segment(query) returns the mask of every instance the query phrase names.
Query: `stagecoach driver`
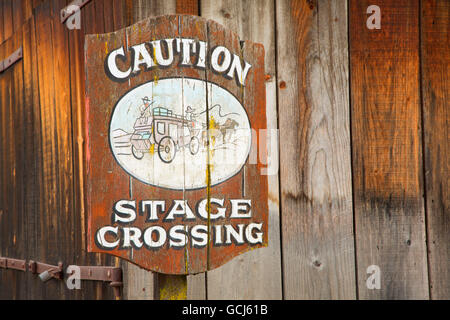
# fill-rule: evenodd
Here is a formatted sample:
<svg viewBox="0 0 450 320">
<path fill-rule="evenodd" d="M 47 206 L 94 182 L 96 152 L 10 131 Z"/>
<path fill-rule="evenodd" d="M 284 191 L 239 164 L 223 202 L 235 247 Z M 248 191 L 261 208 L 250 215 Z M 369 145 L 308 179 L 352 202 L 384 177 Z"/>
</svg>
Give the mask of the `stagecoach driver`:
<svg viewBox="0 0 450 320">
<path fill-rule="evenodd" d="M 146 96 L 143 98 L 142 99 L 143 103 L 139 108 L 141 114 L 141 118 L 145 118 L 140 121 L 147 123 L 149 118 L 151 117 L 151 109 L 150 107 L 152 103 L 151 103 L 149 98 Z M 145 123 L 141 123 L 143 124 Z"/>
</svg>

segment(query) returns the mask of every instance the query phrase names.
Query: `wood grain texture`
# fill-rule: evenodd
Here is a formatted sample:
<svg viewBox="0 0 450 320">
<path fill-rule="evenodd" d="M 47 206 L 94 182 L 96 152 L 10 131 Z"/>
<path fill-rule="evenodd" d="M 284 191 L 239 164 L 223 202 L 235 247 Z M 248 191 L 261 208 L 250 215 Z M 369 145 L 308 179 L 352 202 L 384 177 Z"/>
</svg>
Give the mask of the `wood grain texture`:
<svg viewBox="0 0 450 320">
<path fill-rule="evenodd" d="M 154 273 L 140 268 L 126 261 L 122 261 L 124 281 L 130 285 L 124 285 L 124 299 L 143 300 L 149 300 L 157 298 L 154 293 L 157 289 L 157 282 Z M 152 1 L 134 0 L 132 4 L 132 8 L 127 9 L 132 12 L 129 23 L 134 23 L 153 16 L 175 13 L 175 0 L 165 1 L 158 0 L 156 1 Z M 126 15 L 125 17 L 126 9 L 124 7 L 125 2 L 116 0 L 114 3 L 114 29 L 117 30 L 125 27 Z"/>
<path fill-rule="evenodd" d="M 74 62 L 75 52 L 70 61 L 69 53 L 77 48 L 72 48 L 67 29 L 59 20 L 59 12 L 66 1 L 53 0 L 37 3 L 31 16 L 31 1 L 16 1 L 13 5 L 22 4 L 21 15 L 14 13 L 14 17 L 20 16 L 20 19 L 15 19 L 13 36 L 8 39 L 3 53 L 11 53 L 14 47 L 23 46 L 24 58 L 10 68 L 7 73 L 1 73 L 2 90 L 0 119 L 8 119 L 8 126 L 2 124 L 1 140 L 3 144 L 1 149 L 5 155 L 1 158 L 2 184 L 8 191 L 2 192 L 0 221 L 8 219 L 6 223 L 2 223 L 2 244 L 9 247 L 7 255 L 55 264 L 61 261 L 71 264 L 87 265 L 108 264 L 109 260 L 100 261 L 91 255 L 87 255 L 81 243 L 84 236 L 81 226 L 82 215 L 74 210 L 80 208 L 76 204 L 75 183 L 73 179 L 74 167 L 72 136 L 72 104 L 76 104 L 76 98 L 72 99 L 71 81 L 78 81 L 75 74 L 69 66 L 69 61 Z M 30 273 L 2 274 L 10 279 L 2 283 L 2 298 L 33 299 L 108 298 L 112 296 L 112 291 L 101 283 L 89 282 L 82 282 L 83 291 L 68 290 L 63 281 L 50 281 L 44 285 L 37 276 Z M 31 18 L 24 22 L 25 17 Z"/>
<path fill-rule="evenodd" d="M 429 295 L 428 289 L 422 169 L 420 94 L 419 80 L 419 1 L 386 0 L 377 2 L 382 12 L 381 29 L 369 30 L 366 26 L 366 9 L 373 2 L 350 0 L 350 35 L 353 173 L 359 298 L 364 299 L 427 299 Z M 371 265 L 379 265 L 381 272 L 381 290 L 369 290 L 366 285 L 367 269 Z"/>
<path fill-rule="evenodd" d="M 187 299 L 190 300 L 205 300 L 207 299 L 206 292 L 206 273 L 199 273 L 199 274 L 187 276 Z"/>
<path fill-rule="evenodd" d="M 23 91 L 24 99 L 24 114 L 22 124 L 22 128 L 24 135 L 24 139 L 22 147 L 24 150 L 24 162 L 23 175 L 25 182 L 23 192 L 24 200 L 24 224 L 25 234 L 22 240 L 26 248 L 26 256 L 31 257 L 35 256 L 37 244 L 36 239 L 37 226 L 36 219 L 39 213 L 40 204 L 38 182 L 38 171 L 39 161 L 37 155 L 39 154 L 37 145 L 40 140 L 39 133 L 39 127 L 36 126 L 36 118 L 37 90 L 33 91 L 33 85 L 36 86 L 34 79 L 37 77 L 37 69 L 33 62 L 33 54 L 35 58 L 32 46 L 33 41 L 32 36 L 34 25 L 30 19 L 23 26 L 22 34 L 23 44 L 23 75 L 24 87 Z M 35 297 L 36 287 L 32 288 L 29 283 L 31 277 L 28 274 L 26 285 L 27 289 L 26 298 L 31 299 Z"/>
<path fill-rule="evenodd" d="M 280 299 L 282 295 L 281 290 L 281 270 L 278 195 L 278 174 L 273 175 L 268 177 L 269 191 L 269 247 L 249 252 L 235 259 L 218 269 L 208 272 L 208 299 Z M 201 1 L 201 13 L 203 17 L 216 21 L 236 32 L 240 39 L 246 39 L 263 44 L 265 51 L 265 72 L 271 77 L 266 83 L 267 128 L 277 129 L 275 61 L 275 38 L 274 5 L 273 1 L 239 1 L 228 0 L 224 1 Z M 277 167 L 279 159 L 273 159 Z M 205 285 L 197 281 L 196 285 Z M 265 22 L 261 29 L 261 21 Z"/>
<path fill-rule="evenodd" d="M 20 116 L 20 107 L 24 105 L 20 100 L 18 93 L 20 89 L 20 73 L 22 66 L 22 62 L 20 61 L 10 67 L 0 75 L 0 79 L 3 89 L 0 93 L 1 109 L 1 114 L 0 118 L 2 137 L 1 141 L 2 159 L 2 188 L 4 192 L 0 206 L 1 213 L 0 216 L 1 228 L 0 255 L 8 257 L 19 258 L 25 254 L 21 231 L 23 226 L 22 219 L 23 212 L 20 207 L 21 188 L 22 165 L 20 157 L 20 150 L 15 143 L 10 143 L 13 141 L 21 141 L 21 132 L 16 130 Z M 23 273 L 12 270 L 5 270 L 1 275 L 2 279 L 2 283 L 5 283 L 5 289 L 0 293 L 0 297 L 4 298 L 23 299 L 26 293 L 23 287 L 25 276 Z M 17 40 L 17 36 L 12 36 L 3 43 L 0 53 L 1 55 L 0 59 L 4 59 L 16 50 Z M 18 103 L 19 110 L 15 110 Z"/>
<path fill-rule="evenodd" d="M 3 10 L 3 40 L 7 40 L 8 39 L 12 36 L 14 28 L 13 23 L 13 15 L 12 0 L 4 0 L 3 2 L 2 0 Z"/>
<path fill-rule="evenodd" d="M 277 6 L 277 58 L 279 93 L 278 99 L 280 138 L 280 179 L 281 183 L 282 239 L 284 282 L 284 298 L 289 299 L 355 299 L 355 281 L 353 228 L 349 120 L 347 21 L 346 1 L 278 1 Z"/>
<path fill-rule="evenodd" d="M 3 2 L 1 2 L 0 5 L 0 43 L 1 45 L 4 41 L 4 24 L 3 7 Z"/>
<path fill-rule="evenodd" d="M 12 216 L 12 224 L 13 240 L 12 245 L 16 256 L 22 257 L 27 255 L 27 248 L 25 240 L 26 238 L 26 222 L 27 214 L 24 210 L 24 203 L 26 199 L 24 196 L 24 188 L 25 184 L 24 175 L 26 169 L 25 150 L 23 146 L 25 143 L 23 125 L 23 117 L 25 110 L 23 88 L 23 58 L 13 66 L 12 73 L 13 78 L 11 90 L 12 94 L 11 104 L 12 136 L 14 143 L 13 151 L 11 154 L 13 161 L 12 172 L 13 184 L 9 187 L 14 188 L 13 195 L 11 200 L 13 205 L 10 212 Z M 27 294 L 26 288 L 27 284 L 26 280 L 27 276 L 24 274 L 18 274 L 16 285 L 16 299 L 24 299 Z M 22 46 L 22 25 L 16 27 L 12 39 L 12 49 L 14 50 Z"/>
<path fill-rule="evenodd" d="M 205 273 L 201 273 L 196 275 L 188 275 L 186 281 L 186 298 L 190 300 L 193 299 L 197 300 L 206 299 L 206 294 Z M 193 0 L 185 1 L 176 0 L 175 7 L 175 13 L 180 14 L 185 14 L 198 15 L 199 11 L 198 5 L 198 1 Z"/>
<path fill-rule="evenodd" d="M 265 48 L 267 124 L 270 129 L 280 125 L 281 207 L 278 195 L 278 178 L 269 176 L 269 247 L 249 252 L 210 272 L 187 276 L 187 299 L 234 299 L 325 298 L 400 299 L 449 299 L 449 241 L 448 164 L 449 2 L 445 0 L 380 1 L 350 0 L 349 36 L 347 40 L 347 1 L 265 0 L 176 1 L 152 0 L 94 0 L 81 10 L 82 29 L 69 31 L 59 21 L 59 9 L 72 0 L 2 0 L 0 4 L 0 61 L 22 43 L 25 57 L 0 75 L 0 255 L 56 263 L 60 260 L 68 264 L 93 265 L 121 265 L 124 271 L 123 298 L 128 299 L 156 299 L 154 274 L 117 258 L 86 252 L 87 215 L 83 199 L 85 194 L 84 59 L 84 34 L 115 31 L 151 16 L 196 11 L 234 31 L 240 38 L 263 43 Z M 112 290 L 102 282 L 82 281 L 82 290 L 67 290 L 63 282 L 53 281 L 43 284 L 34 274 L 1 269 L 0 274 L 0 299 L 112 299 Z M 352 121 L 354 203 L 357 253 L 353 247 L 352 194 L 350 164 L 349 115 Z M 372 4 L 379 5 L 382 13 L 381 30 L 368 30 L 366 8 Z M 381 267 L 381 290 L 368 290 L 366 268 L 373 263 Z M 282 295 L 279 219 L 281 209 L 284 291 Z M 349 79 L 347 48 L 349 39 L 351 68 Z M 348 104 L 349 80 L 351 84 L 351 113 Z M 240 184 L 239 193 L 245 192 Z"/>
<path fill-rule="evenodd" d="M 60 258 L 59 257 L 58 229 L 60 220 L 58 218 L 60 189 L 58 187 L 59 177 L 58 164 L 59 152 L 57 142 L 58 136 L 55 103 L 55 86 L 54 77 L 55 71 L 52 38 L 51 3 L 45 2 L 41 6 L 37 7 L 35 12 L 36 34 L 36 51 L 41 53 L 37 57 L 40 114 L 42 147 L 42 169 L 43 171 L 41 185 L 43 193 L 43 206 L 40 214 L 39 251 L 35 259 L 38 261 L 44 261 L 50 264 L 56 264 Z M 55 298 L 61 294 L 61 288 L 54 282 L 47 287 L 48 291 L 42 292 L 43 298 Z M 39 280 L 35 279 L 35 285 L 37 285 Z"/>
<path fill-rule="evenodd" d="M 176 0 L 150 0 L 135 0 L 131 1 L 126 1 L 128 9 L 131 13 L 131 18 L 130 25 L 141 20 L 154 16 L 169 14 L 176 14 Z"/>
<path fill-rule="evenodd" d="M 176 0 L 176 13 L 179 14 L 199 15 L 199 1 L 197 0 Z"/>
<path fill-rule="evenodd" d="M 424 0 L 421 7 L 421 24 L 422 86 L 425 174 L 425 187 L 428 233 L 428 251 L 430 283 L 430 298 L 435 299 L 450 299 L 450 271 L 449 267 L 450 259 L 450 214 L 449 207 L 450 203 L 449 190 L 449 110 L 450 90 L 449 79 L 450 51 L 449 47 L 450 29 L 450 2 L 441 0 Z"/>
<path fill-rule="evenodd" d="M 24 27 L 23 33 L 24 71 L 24 91 L 26 110 L 26 118 L 24 123 L 26 124 L 26 143 L 23 147 L 27 150 L 26 182 L 25 197 L 27 200 L 25 203 L 25 209 L 27 213 L 27 229 L 26 241 L 28 257 L 35 259 L 39 256 L 41 225 L 40 221 L 43 210 L 43 196 L 42 183 L 43 179 L 42 146 L 38 82 L 38 75 L 36 45 L 36 36 L 34 19 L 30 19 Z M 39 299 L 42 295 L 42 287 L 36 281 L 34 276 L 28 275 L 28 299 Z"/>
</svg>

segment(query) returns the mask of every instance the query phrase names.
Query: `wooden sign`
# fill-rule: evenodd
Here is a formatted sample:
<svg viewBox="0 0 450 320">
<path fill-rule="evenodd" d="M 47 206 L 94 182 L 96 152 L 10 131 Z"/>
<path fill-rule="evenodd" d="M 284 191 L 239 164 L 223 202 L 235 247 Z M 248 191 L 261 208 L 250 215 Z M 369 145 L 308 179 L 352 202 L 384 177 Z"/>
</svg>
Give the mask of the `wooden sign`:
<svg viewBox="0 0 450 320">
<path fill-rule="evenodd" d="M 88 251 L 93 252 L 105 252 L 128 260 L 146 269 L 169 274 L 189 274 L 203 272 L 220 266 L 239 254 L 255 248 L 266 246 L 268 225 L 267 177 L 261 173 L 262 165 L 257 161 L 265 151 L 261 129 L 266 129 L 266 117 L 264 71 L 264 49 L 262 45 L 240 40 L 237 35 L 218 24 L 198 17 L 183 15 L 173 15 L 147 19 L 125 29 L 113 33 L 85 36 L 87 146 L 87 167 Z"/>
</svg>

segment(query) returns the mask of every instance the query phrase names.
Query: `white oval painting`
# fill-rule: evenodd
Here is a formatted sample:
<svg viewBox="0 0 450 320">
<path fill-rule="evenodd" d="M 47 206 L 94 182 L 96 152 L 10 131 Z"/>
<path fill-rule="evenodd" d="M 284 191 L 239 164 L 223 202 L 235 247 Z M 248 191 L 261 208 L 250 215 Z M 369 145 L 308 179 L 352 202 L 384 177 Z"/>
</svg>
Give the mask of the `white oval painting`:
<svg viewBox="0 0 450 320">
<path fill-rule="evenodd" d="M 245 110 L 238 100 L 229 92 L 218 85 L 201 80 L 188 78 L 171 78 L 152 81 L 134 88 L 119 99 L 113 111 L 110 123 L 109 141 L 112 152 L 119 164 L 128 174 L 147 184 L 160 187 L 179 190 L 197 189 L 207 187 L 207 163 L 210 162 L 211 185 L 216 185 L 223 182 L 237 174 L 246 162 L 251 146 L 251 126 Z M 205 94 L 208 86 L 208 95 Z"/>
</svg>

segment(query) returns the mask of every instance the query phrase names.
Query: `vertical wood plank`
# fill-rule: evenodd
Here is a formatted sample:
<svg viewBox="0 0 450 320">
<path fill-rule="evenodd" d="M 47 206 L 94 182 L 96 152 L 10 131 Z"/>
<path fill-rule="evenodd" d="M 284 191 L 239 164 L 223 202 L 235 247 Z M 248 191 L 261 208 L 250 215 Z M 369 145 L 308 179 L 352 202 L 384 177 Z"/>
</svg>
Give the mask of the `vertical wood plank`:
<svg viewBox="0 0 450 320">
<path fill-rule="evenodd" d="M 22 30 L 22 25 L 24 21 L 23 4 L 21 0 L 14 0 L 16 1 L 12 1 L 12 8 L 13 18 L 12 16 L 13 22 L 13 34 Z"/>
<path fill-rule="evenodd" d="M 93 19 L 85 22 L 84 34 L 104 34 L 106 31 L 106 26 L 108 25 L 105 20 L 112 19 L 112 17 L 105 16 L 104 5 L 111 5 L 111 2 L 97 1 L 92 1 L 85 6 L 81 11 L 86 13 L 86 19 Z M 95 253 L 88 255 L 92 265 L 118 266 L 119 262 L 117 258 L 106 254 Z M 95 286 L 96 294 L 96 299 L 100 300 L 111 296 L 111 290 L 99 282 L 91 284 Z M 109 192 L 114 193 L 125 185 L 118 183 L 113 186 L 114 187 L 105 192 L 105 196 Z M 93 189 L 85 189 L 89 197 Z M 86 61 L 84 57 L 82 61 Z M 88 113 L 90 111 L 84 111 Z"/>
<path fill-rule="evenodd" d="M 0 234 L 1 238 L 0 245 L 0 254 L 3 256 L 7 256 L 9 252 L 8 244 L 10 243 L 10 234 L 8 228 L 10 214 L 9 205 L 9 201 L 10 195 L 8 191 L 10 173 L 9 156 L 8 148 L 9 146 L 8 142 L 9 138 L 8 125 L 9 116 L 8 115 L 10 103 L 11 73 L 7 71 L 0 73 L 0 83 L 1 87 L 0 94 L 0 126 L 1 138 L 0 143 L 2 152 L 0 154 L 2 167 L 1 169 L 2 201 L 0 205 Z M 4 288 L 0 294 L 0 298 L 5 299 L 11 298 L 12 288 L 12 274 L 8 269 L 1 273 L 2 288 Z M 9 56 L 8 43 L 12 40 L 7 40 L 0 45 L 0 59 L 2 60 Z"/>
<path fill-rule="evenodd" d="M 176 13 L 179 14 L 199 15 L 199 1 L 197 0 L 176 0 Z"/>
<path fill-rule="evenodd" d="M 3 6 L 3 23 L 4 35 L 3 39 L 5 40 L 11 37 L 13 33 L 13 15 L 12 0 L 4 0 L 3 2 L 2 0 Z"/>
<path fill-rule="evenodd" d="M 206 299 L 206 290 L 205 273 L 194 275 L 187 275 L 187 299 L 193 299 L 197 300 Z M 197 15 L 199 14 L 198 1 L 193 0 L 185 1 L 176 0 L 176 6 L 175 10 L 177 14 L 186 14 Z"/>
<path fill-rule="evenodd" d="M 14 153 L 12 173 L 13 177 L 13 184 L 8 188 L 14 188 L 13 201 L 13 209 L 11 213 L 13 217 L 12 224 L 10 227 L 13 231 L 13 241 L 10 245 L 14 248 L 16 258 L 27 256 L 27 247 L 23 239 L 26 239 L 26 232 L 25 227 L 26 217 L 26 213 L 23 209 L 23 204 L 25 200 L 24 195 L 24 174 L 26 167 L 24 156 L 25 149 L 23 147 L 25 143 L 23 126 L 24 126 L 23 116 L 25 108 L 23 101 L 23 58 L 11 67 L 11 71 L 13 75 L 11 114 L 13 138 L 9 143 L 14 145 Z M 18 273 L 16 287 L 17 292 L 15 298 L 18 299 L 25 299 L 27 294 L 26 285 L 27 287 L 26 279 L 27 277 L 25 273 Z M 22 24 L 14 30 L 12 38 L 12 47 L 14 51 L 22 45 Z"/>
<path fill-rule="evenodd" d="M 76 235 L 73 243 L 75 255 L 71 260 L 72 264 L 87 265 L 91 265 L 95 261 L 92 254 L 87 254 L 86 234 L 87 232 L 87 215 L 85 203 L 86 188 L 85 175 L 85 155 L 84 151 L 85 139 L 84 135 L 85 131 L 84 123 L 85 119 L 85 112 L 84 95 L 85 91 L 84 82 L 84 35 L 86 32 L 85 16 L 82 12 L 81 21 L 81 29 L 68 31 L 68 44 L 70 83 L 71 113 L 72 139 L 73 179 L 73 209 L 75 213 L 72 220 L 72 224 Z M 98 284 L 91 282 L 85 282 L 81 291 L 75 293 L 75 297 L 83 299 L 91 299 L 95 297 L 94 292 L 98 289 Z"/>
<path fill-rule="evenodd" d="M 281 225 L 284 281 L 284 298 L 289 299 L 355 299 L 355 282 L 354 249 L 352 204 L 351 160 L 349 124 L 348 68 L 347 16 L 347 1 L 277 1 L 277 35 L 278 99 L 280 138 L 280 169 L 282 221 Z"/>
<path fill-rule="evenodd" d="M 166 1 L 160 0 L 154 1 L 135 0 L 125 3 L 125 6 L 129 6 L 131 2 L 132 7 L 128 8 L 124 8 L 124 2 L 120 3 L 114 2 L 115 18 L 115 31 L 126 26 L 119 23 L 125 23 L 128 19 L 124 16 L 127 11 L 131 12 L 131 16 L 128 22 L 129 25 L 149 17 L 166 14 L 171 14 L 175 13 L 175 0 Z M 121 261 L 124 271 L 124 299 L 145 300 L 158 299 L 159 297 L 155 296 L 155 292 L 158 292 L 156 276 L 151 272 L 140 268 L 126 261 Z M 120 14 L 122 14 L 122 18 L 120 18 Z"/>
<path fill-rule="evenodd" d="M 4 40 L 4 25 L 3 8 L 3 2 L 0 2 L 0 44 L 2 44 Z"/>
<path fill-rule="evenodd" d="M 381 29 L 369 30 L 366 26 L 367 8 L 373 2 L 350 0 L 350 35 L 353 172 L 358 283 L 359 297 L 363 299 L 425 299 L 429 298 L 428 289 L 422 170 L 421 129 L 419 74 L 419 1 L 393 0 L 377 1 L 382 13 Z M 371 289 L 366 286 L 367 268 L 372 265 L 379 266 L 381 273 L 381 289 Z"/>
<path fill-rule="evenodd" d="M 449 106 L 450 94 L 449 77 L 450 55 L 449 42 L 450 2 L 443 0 L 423 0 L 421 10 L 421 24 L 422 86 L 424 137 L 425 181 L 426 203 L 428 234 L 428 245 L 430 285 L 430 298 L 435 299 L 450 299 L 450 272 L 449 268 L 450 256 L 449 246 L 450 242 L 450 222 L 449 207 L 450 203 L 449 190 L 449 163 L 448 159 L 449 145 Z"/>
<path fill-rule="evenodd" d="M 146 0 L 133 0 L 131 1 L 127 1 L 127 6 L 132 5 L 128 9 L 131 13 L 131 20 L 129 23 L 129 25 L 152 16 L 156 16 L 168 14 L 172 14 L 176 13 L 176 0 L 170 0 L 166 1 L 162 0 L 154 0 L 150 1 Z"/>
<path fill-rule="evenodd" d="M 198 273 L 200 274 L 192 275 L 188 275 L 187 278 L 187 299 L 190 300 L 205 300 L 207 299 L 206 292 L 206 273 Z"/>
<path fill-rule="evenodd" d="M 23 0 L 21 1 L 22 5 L 22 9 L 23 21 L 25 22 L 32 17 L 33 13 L 33 7 L 32 0 Z"/>
<path fill-rule="evenodd" d="M 14 134 L 13 130 L 14 126 L 13 118 L 14 86 L 14 69 L 11 67 L 1 74 L 4 89 L 0 98 L 2 99 L 2 153 L 3 159 L 2 163 L 4 167 L 3 172 L 3 182 L 5 194 L 3 200 L 1 219 L 1 234 L 2 238 L 1 243 L 1 252 L 2 256 L 17 257 L 18 252 L 15 247 L 14 242 L 16 227 L 14 222 L 16 213 L 14 210 L 15 200 L 14 202 L 15 190 L 15 172 L 14 168 L 15 164 L 15 153 Z M 5 292 L 3 292 L 4 299 L 13 299 L 17 297 L 17 284 L 20 276 L 13 270 L 5 270 L 2 274 L 2 283 L 5 283 Z M 9 56 L 14 50 L 13 38 L 9 38 L 3 43 L 2 48 L 3 59 Z"/>
<path fill-rule="evenodd" d="M 102 0 L 103 2 L 103 11 L 105 29 L 105 33 L 113 32 L 114 30 L 114 6 L 113 1 L 107 0 Z"/>
<path fill-rule="evenodd" d="M 58 229 L 59 199 L 60 191 L 58 187 L 59 178 L 58 173 L 58 158 L 59 156 L 57 140 L 58 136 L 57 128 L 55 104 L 54 65 L 54 57 L 52 39 L 51 5 L 48 1 L 36 8 L 36 40 L 37 52 L 41 52 L 37 56 L 40 109 L 40 116 L 42 132 L 42 160 L 43 166 L 42 185 L 43 209 L 40 214 L 39 254 L 34 258 L 38 261 L 45 261 L 51 264 L 57 264 L 59 257 L 60 244 L 58 241 Z M 45 290 L 41 291 L 42 297 L 46 299 L 57 298 L 61 293 L 61 288 L 54 282 L 49 282 Z M 39 279 L 34 278 L 33 284 L 39 286 Z"/>
<path fill-rule="evenodd" d="M 278 175 L 269 176 L 269 247 L 249 252 L 233 260 L 221 267 L 207 273 L 208 283 L 208 299 L 278 299 L 282 298 L 281 285 L 281 268 L 279 218 L 278 202 L 279 204 Z M 274 1 L 245 1 L 224 0 L 220 1 L 201 1 L 201 13 L 203 17 L 216 21 L 236 32 L 241 39 L 246 39 L 263 44 L 266 52 L 265 61 L 265 71 L 270 77 L 266 84 L 267 128 L 277 129 L 276 98 L 275 41 Z M 200 285 L 198 280 L 191 285 Z M 201 291 L 201 288 L 192 289 L 192 291 Z M 273 160 L 278 166 L 278 158 Z M 261 27 L 261 21 L 264 21 L 264 27 Z"/>
<path fill-rule="evenodd" d="M 69 261 L 73 259 L 75 254 L 73 244 L 76 240 L 77 235 L 71 231 L 74 230 L 74 223 L 73 215 L 79 213 L 74 213 L 73 208 L 74 199 L 73 188 L 73 151 L 72 140 L 73 136 L 72 127 L 72 118 L 70 88 L 70 74 L 69 63 L 68 30 L 65 25 L 60 22 L 59 16 L 60 12 L 65 6 L 65 1 L 53 0 L 52 5 L 51 19 L 52 25 L 52 46 L 54 61 L 54 81 L 55 89 L 54 96 L 55 122 L 57 153 L 56 162 L 58 175 L 57 188 L 59 191 L 57 203 L 58 205 L 57 220 L 58 250 L 58 261 L 50 261 L 56 264 L 60 261 Z M 60 298 L 64 298 L 68 293 L 63 286 Z"/>
<path fill-rule="evenodd" d="M 26 151 L 26 170 L 25 179 L 26 181 L 24 195 L 26 200 L 24 205 L 24 209 L 27 214 L 26 229 L 27 230 L 26 239 L 23 239 L 27 246 L 28 257 L 35 259 L 39 258 L 40 236 L 40 220 L 43 209 L 43 203 L 42 176 L 43 170 L 42 163 L 41 128 L 39 98 L 37 61 L 35 29 L 34 19 L 30 19 L 24 26 L 23 33 L 24 92 L 25 114 L 25 138 L 26 142 L 23 147 Z M 40 299 L 42 290 L 40 285 L 36 280 L 34 275 L 28 274 L 28 299 Z"/>
</svg>

